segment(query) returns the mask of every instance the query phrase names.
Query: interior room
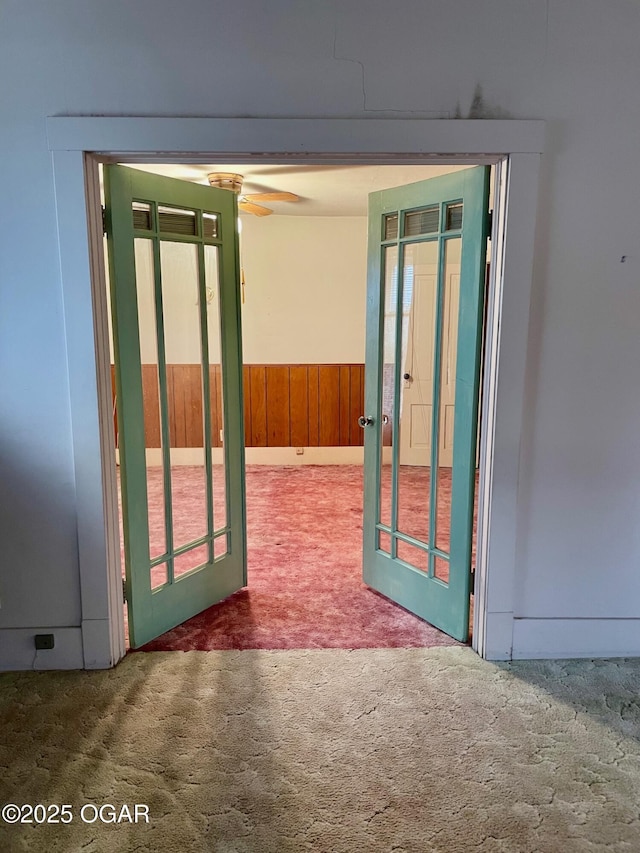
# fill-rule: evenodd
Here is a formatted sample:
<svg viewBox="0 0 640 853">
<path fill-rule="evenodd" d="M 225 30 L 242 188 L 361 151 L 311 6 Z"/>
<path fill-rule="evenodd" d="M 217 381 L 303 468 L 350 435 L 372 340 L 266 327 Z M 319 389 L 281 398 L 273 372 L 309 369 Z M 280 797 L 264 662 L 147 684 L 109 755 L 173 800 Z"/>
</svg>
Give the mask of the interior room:
<svg viewBox="0 0 640 853">
<path fill-rule="evenodd" d="M 632 0 L 419 0 L 324 2 L 305 0 L 136 0 L 5 0 L 0 5 L 0 370 L 0 731 L 0 850 L 23 853 L 215 852 L 226 853 L 618 853 L 640 850 L 640 333 L 640 253 L 638 245 L 640 102 L 640 4 Z M 225 259 L 220 288 L 229 389 L 222 422 L 203 445 L 205 469 L 228 454 L 227 513 L 222 519 L 215 476 L 205 481 L 206 511 L 175 518 L 191 541 L 150 565 L 146 449 L 177 457 L 167 411 L 154 428 L 170 441 L 147 449 L 144 419 L 117 408 L 118 428 L 133 435 L 119 467 L 133 519 L 133 554 L 166 577 L 203 545 L 219 554 L 215 572 L 179 573 L 171 604 L 183 616 L 204 593 L 222 601 L 244 587 L 241 480 L 245 443 L 240 427 L 237 311 L 244 311 L 245 363 L 258 371 L 250 388 L 251 467 L 269 469 L 268 391 L 283 398 L 302 365 L 341 371 L 369 361 L 368 334 L 342 326 L 339 311 L 321 338 L 290 328 L 286 339 L 268 302 L 274 288 L 244 246 L 245 304 L 228 290 L 236 234 L 228 194 L 209 205 L 200 195 L 216 189 L 193 181 L 193 166 L 298 165 L 407 164 L 491 164 L 501 173 L 497 250 L 491 261 L 490 383 L 484 389 L 473 646 L 368 648 L 245 648 L 127 653 L 125 643 L 99 170 L 116 164 L 183 163 L 186 187 L 171 202 L 112 175 L 121 203 L 115 222 L 129 247 L 117 259 L 130 283 L 135 238 L 152 240 L 154 280 L 161 251 L 158 204 L 194 212 L 197 232 L 164 232 L 197 256 L 198 338 L 208 346 L 207 255 Z M 401 600 L 409 576 L 397 552 L 421 538 L 395 529 L 366 502 L 381 497 L 378 479 L 364 474 L 362 524 L 368 548 L 365 585 Z M 322 464 L 319 438 L 292 435 L 282 454 L 292 473 L 287 512 L 310 513 L 294 477 L 361 464 L 341 427 L 329 440 L 343 464 Z M 283 217 L 302 230 L 297 213 L 317 193 L 287 185 L 288 176 L 263 173 L 246 191 L 294 192 L 301 201 L 269 204 L 271 216 L 244 218 L 266 254 Z M 402 267 L 403 223 L 392 216 L 414 204 L 385 207 L 379 195 L 375 281 L 386 286 L 385 265 Z M 363 410 L 363 468 L 375 472 L 389 448 L 377 398 Z M 317 268 L 276 257 L 286 310 L 301 309 L 301 281 L 319 281 Z M 145 631 L 165 619 L 165 585 L 146 597 L 135 577 L 126 591 Z M 137 332 L 119 381 L 145 413 Z M 147 805 L 148 820 L 109 822 L 109 807 Z M 322 256 L 336 308 L 355 295 L 334 288 L 337 250 Z M 348 251 L 326 215 L 314 217 L 326 245 Z M 453 620 L 434 566 L 427 599 Z M 118 310 L 120 327 L 136 325 L 130 285 Z M 199 379 L 217 394 L 216 365 L 207 364 Z M 289 547 L 262 529 L 267 555 Z M 308 591 L 298 585 L 285 608 L 304 607 Z M 464 481 L 468 497 L 474 447 L 467 442 Z M 393 559 L 402 583 L 393 588 L 384 568 Z M 384 303 L 364 296 L 365 306 L 384 319 Z M 402 481 L 391 514 L 402 520 Z M 394 398 L 404 379 L 396 358 Z M 162 495 L 180 486 L 162 475 Z M 380 392 L 384 360 L 378 360 L 375 387 Z M 277 436 L 288 422 L 270 418 Z"/>
<path fill-rule="evenodd" d="M 196 184 L 219 186 L 237 196 L 242 327 L 244 443 L 247 504 L 248 585 L 217 604 L 194 611 L 193 617 L 142 646 L 148 651 L 181 649 L 429 647 L 456 643 L 449 635 L 365 585 L 362 574 L 364 428 L 357 422 L 364 412 L 368 205 L 369 193 L 452 174 L 471 166 L 250 164 L 153 164 L 136 164 L 131 168 Z M 168 583 L 167 564 L 154 562 L 167 548 L 167 535 L 178 548 L 199 539 L 207 508 L 199 306 L 195 257 L 187 244 L 165 241 L 161 246 L 163 325 L 162 357 L 166 373 L 167 435 L 162 435 L 153 257 L 150 240 L 135 239 L 137 302 L 144 409 L 146 470 L 152 590 Z M 454 240 L 449 245 L 438 349 L 442 363 L 436 485 L 431 496 L 431 391 L 434 371 L 438 242 L 409 244 L 406 248 L 401 321 L 398 478 L 400 527 L 421 542 L 429 543 L 429 501 L 434 498 L 438 529 L 433 542 L 447 553 L 451 511 L 451 481 L 460 251 Z M 210 394 L 212 512 L 223 519 L 226 510 L 218 266 L 214 248 L 205 247 L 205 285 Z M 384 318 L 383 443 L 380 489 L 380 520 L 391 515 L 395 305 L 398 289 L 397 256 L 384 272 L 388 297 Z M 171 576 L 177 580 L 207 562 L 206 543 L 174 557 Z M 397 558 L 428 574 L 429 553 L 403 539 L 398 543 Z M 121 450 L 111 309 L 109 315 L 114 427 L 118 455 Z M 447 583 L 447 560 L 436 557 L 431 574 Z M 127 553 L 121 519 L 121 559 L 125 578 Z M 391 553 L 390 534 L 380 533 L 380 547 Z M 224 555 L 220 539 L 214 541 L 214 560 Z M 161 445 L 169 439 L 166 464 Z"/>
</svg>

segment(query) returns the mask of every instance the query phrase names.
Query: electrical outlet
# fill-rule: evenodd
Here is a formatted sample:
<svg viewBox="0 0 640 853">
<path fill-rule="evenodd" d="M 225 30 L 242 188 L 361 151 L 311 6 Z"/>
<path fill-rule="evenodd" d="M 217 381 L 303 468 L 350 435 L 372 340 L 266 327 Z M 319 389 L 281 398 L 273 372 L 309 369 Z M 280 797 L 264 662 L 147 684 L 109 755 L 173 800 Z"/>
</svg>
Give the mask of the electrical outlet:
<svg viewBox="0 0 640 853">
<path fill-rule="evenodd" d="M 302 447 L 297 447 L 296 450 L 296 455 L 303 455 L 304 453 L 304 448 Z"/>
<path fill-rule="evenodd" d="M 48 650 L 53 649 L 55 644 L 54 639 L 54 634 L 39 634 L 34 636 L 35 644 L 35 648 L 38 650 Z"/>
</svg>

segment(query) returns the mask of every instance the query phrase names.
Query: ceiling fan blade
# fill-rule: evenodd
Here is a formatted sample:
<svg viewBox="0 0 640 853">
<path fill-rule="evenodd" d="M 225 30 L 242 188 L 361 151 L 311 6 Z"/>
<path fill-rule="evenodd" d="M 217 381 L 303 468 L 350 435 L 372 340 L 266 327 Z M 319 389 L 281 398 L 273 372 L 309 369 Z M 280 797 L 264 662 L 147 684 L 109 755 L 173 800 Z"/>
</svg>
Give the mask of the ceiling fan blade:
<svg viewBox="0 0 640 853">
<path fill-rule="evenodd" d="M 264 192 L 243 195 L 249 201 L 280 202 L 278 201 L 295 202 L 299 201 L 299 196 L 290 192 Z"/>
<path fill-rule="evenodd" d="M 258 216 L 266 216 L 271 215 L 273 211 L 270 209 L 261 205 L 246 201 L 239 201 L 238 207 L 241 211 Z"/>
</svg>

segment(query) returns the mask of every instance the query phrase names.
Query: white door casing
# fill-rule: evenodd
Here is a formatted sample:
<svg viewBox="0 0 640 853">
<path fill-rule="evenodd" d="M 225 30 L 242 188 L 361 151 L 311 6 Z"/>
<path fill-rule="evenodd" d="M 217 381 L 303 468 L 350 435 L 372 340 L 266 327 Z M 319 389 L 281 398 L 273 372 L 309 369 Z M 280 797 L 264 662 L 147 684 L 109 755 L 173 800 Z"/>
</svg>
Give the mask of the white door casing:
<svg viewBox="0 0 640 853">
<path fill-rule="evenodd" d="M 99 162 L 213 162 L 231 159 L 239 164 L 253 161 L 259 151 L 260 162 L 353 163 L 372 164 L 413 163 L 496 164 L 501 200 L 493 228 L 493 246 L 500 249 L 491 272 L 480 464 L 478 563 L 473 648 L 489 659 L 510 659 L 513 639 L 514 583 L 517 550 L 518 472 L 540 159 L 544 146 L 545 122 L 522 120 L 324 119 L 240 119 L 56 116 L 47 118 L 47 137 L 53 160 L 62 292 L 64 304 L 77 510 L 78 545 L 81 609 L 80 658 L 74 650 L 58 662 L 59 667 L 103 668 L 114 665 L 124 652 L 112 415 L 98 166 Z M 509 240 L 505 241 L 506 217 L 508 211 Z"/>
</svg>

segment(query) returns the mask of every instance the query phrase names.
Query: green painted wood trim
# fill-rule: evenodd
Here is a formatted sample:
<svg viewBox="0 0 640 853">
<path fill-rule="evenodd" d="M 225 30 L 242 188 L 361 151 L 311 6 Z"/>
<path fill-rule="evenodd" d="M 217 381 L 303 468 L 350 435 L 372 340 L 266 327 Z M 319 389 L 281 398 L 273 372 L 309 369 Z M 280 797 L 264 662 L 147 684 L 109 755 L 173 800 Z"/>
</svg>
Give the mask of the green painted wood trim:
<svg viewBox="0 0 640 853">
<path fill-rule="evenodd" d="M 228 554 L 217 560 L 206 570 L 200 570 L 193 573 L 187 573 L 176 578 L 175 584 L 165 585 L 153 591 L 151 598 L 151 604 L 153 608 L 155 630 L 161 634 L 180 624 L 193 616 L 193 600 L 204 601 L 220 601 L 237 591 L 239 587 L 236 569 Z"/>
<path fill-rule="evenodd" d="M 218 191 L 230 195 L 231 211 L 223 220 L 221 227 L 223 243 L 219 250 L 219 282 L 235 282 L 236 286 L 220 287 L 221 351 L 224 355 L 221 367 L 223 394 L 223 429 L 225 454 L 226 500 L 226 527 L 228 531 L 229 555 L 234 557 L 241 569 L 242 587 L 247 583 L 246 562 L 246 518 L 244 424 L 240 279 L 238 234 L 236 228 L 238 214 L 236 195 L 224 190 Z"/>
<path fill-rule="evenodd" d="M 450 584 L 453 596 L 457 594 L 469 601 L 471 590 L 471 564 L 479 392 L 487 241 L 489 226 L 488 206 L 490 169 L 485 166 L 468 175 L 464 187 L 464 213 L 460 283 L 460 301 L 458 319 L 458 347 L 457 351 L 452 482 L 452 508 L 450 534 Z M 457 633 L 464 641 L 468 639 L 468 615 L 460 613 Z"/>
<path fill-rule="evenodd" d="M 384 525 L 378 524 L 376 530 L 387 535 L 392 536 L 398 540 L 405 542 L 423 551 L 427 554 L 431 553 L 436 557 L 449 563 L 450 555 L 446 552 L 436 547 L 430 548 L 421 540 L 404 533 L 400 532 L 391 533 L 390 529 L 385 527 Z"/>
<path fill-rule="evenodd" d="M 124 166 L 106 166 L 105 183 L 115 342 L 117 354 L 116 381 L 119 402 L 126 575 L 132 647 L 137 647 L 246 585 L 246 556 L 241 329 L 236 197 L 232 193 L 153 175 Z M 213 518 L 203 541 L 211 544 L 215 534 L 228 536 L 228 553 L 151 591 L 142 387 L 135 275 L 134 234 L 131 204 L 135 200 L 220 214 L 220 239 L 212 240 L 192 236 L 180 241 L 204 245 L 218 245 L 221 329 L 222 377 L 224 407 L 225 463 L 227 513 L 226 526 L 216 533 Z M 154 226 L 154 268 L 160 277 L 159 241 L 177 242 L 175 234 L 159 234 Z M 194 543 L 169 551 L 169 557 L 192 549 Z M 165 416 L 163 446 L 169 451 L 168 422 Z M 163 329 L 158 329 L 158 346 L 164 343 Z M 140 232 L 141 238 L 150 239 L 150 232 Z M 203 407 L 209 408 L 209 398 L 204 396 Z M 159 366 L 165 355 L 159 351 Z M 202 298 L 202 281 L 199 277 L 199 287 Z M 165 507 L 171 490 L 165 494 Z M 156 281 L 156 299 L 160 288 Z M 208 367 L 202 374 L 208 378 Z M 201 318 L 201 338 L 204 332 Z"/>
<path fill-rule="evenodd" d="M 174 557 L 178 556 L 204 544 L 214 541 L 216 538 L 220 538 L 228 532 L 226 528 L 212 536 L 207 534 L 178 548 L 174 549 L 173 553 Z M 169 555 L 166 553 L 151 560 L 149 565 L 152 567 L 166 562 Z"/>
<path fill-rule="evenodd" d="M 179 556 L 205 544 L 209 544 L 212 538 L 209 534 L 205 534 L 197 539 L 179 547 L 174 549 L 174 556 Z"/>
<path fill-rule="evenodd" d="M 159 232 L 156 230 L 151 230 L 135 229 L 133 233 L 135 237 L 138 237 L 146 239 L 155 237 L 164 242 L 189 243 L 202 243 L 206 245 L 221 245 L 220 239 L 204 238 L 195 235 L 173 234 L 169 232 Z"/>
<path fill-rule="evenodd" d="M 364 414 L 375 416 L 374 426 L 364 428 L 364 456 L 363 487 L 364 503 L 363 526 L 363 565 L 366 565 L 377 545 L 376 524 L 380 518 L 380 498 L 382 427 L 382 397 L 379 391 L 382 373 L 384 321 L 384 311 L 382 279 L 383 261 L 383 250 L 380 245 L 382 212 L 380 193 L 370 195 L 368 227 L 366 312 L 365 371 Z"/>
<path fill-rule="evenodd" d="M 488 219 L 489 167 L 476 167 L 407 186 L 371 194 L 369 204 L 365 404 L 366 412 L 378 412 L 375 428 L 365 430 L 365 450 L 363 547 L 364 581 L 413 612 L 460 640 L 468 640 L 471 569 L 471 554 L 482 315 L 484 292 L 484 273 Z M 445 204 L 462 200 L 464 205 L 462 230 L 439 232 L 439 239 L 462 235 L 461 284 L 458 329 L 452 487 L 451 555 L 434 547 L 435 525 L 430 519 L 430 563 L 436 556 L 449 561 L 449 582 L 445 583 L 377 550 L 377 529 L 389 532 L 379 522 L 381 439 L 381 380 L 383 315 L 381 257 L 381 219 L 387 213 L 399 213 L 399 233 L 402 233 L 402 212 L 437 203 L 441 205 L 440 226 L 444 226 Z M 384 246 L 433 239 L 435 234 L 384 242 Z M 438 305 L 442 297 L 442 255 L 440 251 Z M 392 532 L 392 542 L 409 541 L 404 534 Z M 437 452 L 437 432 L 440 426 L 436 422 L 434 444 Z M 394 430 L 394 445 L 398 437 Z M 439 385 L 439 366 L 436 375 Z"/>
<path fill-rule="evenodd" d="M 131 193 L 130 177 L 129 173 L 105 169 L 104 177 L 109 261 L 111 285 L 110 289 L 114 346 L 119 355 L 115 367 L 116 391 L 119 407 L 118 431 L 119 435 L 125 566 L 146 565 L 150 562 L 146 473 L 136 461 L 145 456 L 144 419 L 134 415 L 136 410 L 143 410 L 142 377 L 141 373 L 135 275 L 135 260 L 131 209 L 128 199 Z M 140 573 L 127 571 L 125 577 L 125 587 L 128 605 L 132 609 L 144 608 L 150 582 L 145 580 Z M 124 399 L 130 402 L 125 408 L 120 404 Z"/>
</svg>

